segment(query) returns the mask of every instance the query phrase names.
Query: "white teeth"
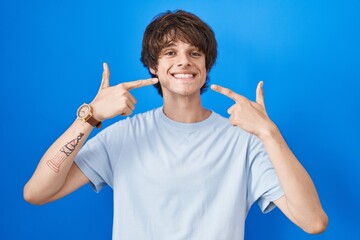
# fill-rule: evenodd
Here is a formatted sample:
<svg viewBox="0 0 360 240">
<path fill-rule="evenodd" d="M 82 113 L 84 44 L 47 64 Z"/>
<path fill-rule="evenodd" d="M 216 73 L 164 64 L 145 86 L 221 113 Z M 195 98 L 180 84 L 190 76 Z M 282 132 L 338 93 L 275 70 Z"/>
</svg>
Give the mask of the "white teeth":
<svg viewBox="0 0 360 240">
<path fill-rule="evenodd" d="M 174 77 L 177 78 L 184 78 L 182 79 L 189 78 L 193 78 L 193 74 L 174 74 Z"/>
</svg>

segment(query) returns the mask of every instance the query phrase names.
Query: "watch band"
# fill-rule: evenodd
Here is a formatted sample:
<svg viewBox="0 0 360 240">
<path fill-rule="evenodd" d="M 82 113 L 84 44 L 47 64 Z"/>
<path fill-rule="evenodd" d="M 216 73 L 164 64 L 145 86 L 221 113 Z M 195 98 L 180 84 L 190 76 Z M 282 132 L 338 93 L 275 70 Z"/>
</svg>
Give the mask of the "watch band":
<svg viewBox="0 0 360 240">
<path fill-rule="evenodd" d="M 102 122 L 97 120 L 92 116 L 90 118 L 85 121 L 87 122 L 91 125 L 97 128 L 100 128 L 102 124 Z"/>
</svg>

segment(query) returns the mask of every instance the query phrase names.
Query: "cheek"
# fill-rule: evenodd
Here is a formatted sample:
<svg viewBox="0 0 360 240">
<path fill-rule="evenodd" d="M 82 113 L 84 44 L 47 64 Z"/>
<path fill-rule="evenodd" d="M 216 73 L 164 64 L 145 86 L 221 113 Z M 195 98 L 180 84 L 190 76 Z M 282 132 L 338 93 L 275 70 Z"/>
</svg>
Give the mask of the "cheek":
<svg viewBox="0 0 360 240">
<path fill-rule="evenodd" d="M 163 69 L 158 69 L 157 74 L 156 72 L 157 77 L 159 80 L 160 84 L 166 84 L 167 81 L 168 83 L 168 77 L 166 71 L 162 70 Z"/>
<path fill-rule="evenodd" d="M 202 70 L 202 80 L 205 84 L 207 76 L 208 72 L 207 73 L 206 68 L 205 68 L 203 69 Z"/>
<path fill-rule="evenodd" d="M 164 75 L 162 76 L 166 75 L 167 71 L 166 67 L 162 66 L 160 67 L 158 67 L 157 71 L 157 75 Z"/>
<path fill-rule="evenodd" d="M 201 72 L 203 75 L 207 75 L 207 71 L 206 67 L 205 60 L 201 60 L 203 61 L 199 61 L 197 64 L 198 68 Z"/>
<path fill-rule="evenodd" d="M 160 82 L 163 82 L 166 78 L 167 80 L 167 77 L 166 72 L 165 72 L 161 70 L 160 69 L 157 73 L 157 76 Z"/>
</svg>

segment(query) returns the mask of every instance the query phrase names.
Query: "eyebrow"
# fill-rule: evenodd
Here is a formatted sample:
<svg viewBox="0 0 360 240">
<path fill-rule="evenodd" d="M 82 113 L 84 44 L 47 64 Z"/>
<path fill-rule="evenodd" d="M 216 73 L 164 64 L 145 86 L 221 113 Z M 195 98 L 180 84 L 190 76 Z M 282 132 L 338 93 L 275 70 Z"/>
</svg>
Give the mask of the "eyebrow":
<svg viewBox="0 0 360 240">
<path fill-rule="evenodd" d="M 169 42 L 171 43 L 165 45 L 162 49 L 161 51 L 164 51 L 162 50 L 169 48 L 178 46 L 177 45 L 177 44 L 173 42 Z M 200 48 L 193 45 L 190 45 L 191 50 L 195 50 L 203 52 L 202 51 Z"/>
</svg>

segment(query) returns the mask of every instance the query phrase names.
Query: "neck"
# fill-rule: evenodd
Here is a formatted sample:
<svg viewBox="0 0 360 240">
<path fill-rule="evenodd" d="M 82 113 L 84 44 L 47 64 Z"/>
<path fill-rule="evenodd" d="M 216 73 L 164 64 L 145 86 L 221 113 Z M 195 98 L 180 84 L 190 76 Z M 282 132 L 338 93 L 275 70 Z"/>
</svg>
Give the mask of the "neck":
<svg viewBox="0 0 360 240">
<path fill-rule="evenodd" d="M 199 122 L 204 120 L 210 116 L 211 112 L 203 107 L 201 103 L 200 95 L 196 96 L 189 96 L 177 98 L 172 97 L 168 96 L 164 96 L 164 105 L 163 110 L 165 115 L 169 118 L 175 121 L 179 122 L 188 123 L 192 123 Z"/>
</svg>

